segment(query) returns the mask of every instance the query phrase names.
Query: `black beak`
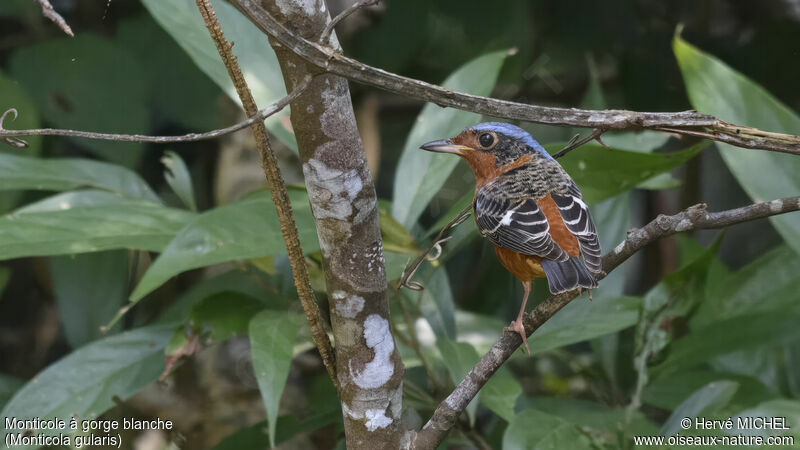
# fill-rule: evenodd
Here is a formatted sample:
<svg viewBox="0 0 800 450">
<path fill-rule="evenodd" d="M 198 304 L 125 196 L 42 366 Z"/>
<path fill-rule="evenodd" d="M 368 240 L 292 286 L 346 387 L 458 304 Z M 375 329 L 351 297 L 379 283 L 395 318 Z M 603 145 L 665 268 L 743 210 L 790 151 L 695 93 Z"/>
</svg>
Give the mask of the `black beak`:
<svg viewBox="0 0 800 450">
<path fill-rule="evenodd" d="M 424 150 L 435 152 L 444 153 L 449 153 L 459 155 L 463 155 L 467 151 L 471 151 L 473 150 L 469 147 L 453 143 L 452 140 L 436 140 L 423 144 L 420 148 Z"/>
</svg>

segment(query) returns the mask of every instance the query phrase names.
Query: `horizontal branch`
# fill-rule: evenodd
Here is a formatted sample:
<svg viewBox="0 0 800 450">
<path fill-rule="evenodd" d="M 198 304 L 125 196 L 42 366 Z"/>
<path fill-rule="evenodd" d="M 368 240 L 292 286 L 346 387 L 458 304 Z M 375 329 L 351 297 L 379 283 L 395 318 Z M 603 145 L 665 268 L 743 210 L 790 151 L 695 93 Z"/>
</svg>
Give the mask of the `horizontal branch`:
<svg viewBox="0 0 800 450">
<path fill-rule="evenodd" d="M 800 210 L 800 196 L 749 205 L 744 207 L 718 212 L 707 212 L 706 204 L 697 204 L 671 216 L 660 215 L 642 228 L 630 230 L 625 240 L 603 257 L 602 266 L 603 272 L 598 279 L 603 278 L 643 247 L 663 237 L 699 229 L 717 229 L 753 220 Z M 516 332 L 509 332 L 504 334 L 482 358 L 444 401 L 437 408 L 424 428 L 411 437 L 412 448 L 421 449 L 434 449 L 454 425 L 459 416 L 487 381 L 516 350 L 523 341 Z M 552 295 L 524 316 L 523 321 L 528 337 L 580 293 L 579 289 L 555 295 Z"/>
<path fill-rule="evenodd" d="M 695 135 L 745 148 L 761 149 L 800 155 L 800 137 L 786 134 L 768 132 L 727 123 L 713 116 L 692 111 L 672 112 L 639 112 L 624 110 L 589 110 L 540 106 L 478 96 L 454 91 L 432 84 L 402 76 L 367 65 L 347 57 L 327 46 L 307 40 L 285 28 L 266 11 L 258 0 L 228 0 L 258 27 L 302 58 L 325 72 L 336 74 L 354 81 L 439 105 L 478 113 L 489 116 L 544 124 L 613 130 L 632 129 L 651 129 L 689 135 Z"/>
<path fill-rule="evenodd" d="M 124 134 L 102 133 L 76 130 L 54 129 L 49 128 L 41 129 L 9 130 L 4 128 L 5 117 L 10 114 L 14 115 L 12 120 L 16 120 L 18 112 L 13 108 L 6 111 L 0 117 L 0 140 L 15 147 L 27 147 L 27 143 L 16 137 L 23 136 L 61 136 L 76 137 L 99 140 L 108 140 L 128 142 L 153 143 L 161 144 L 187 142 L 191 142 L 216 138 L 244 129 L 257 122 L 262 122 L 267 118 L 277 113 L 289 104 L 305 90 L 310 83 L 312 78 L 308 78 L 301 83 L 289 94 L 275 103 L 258 111 L 256 115 L 231 126 L 203 133 L 191 133 L 179 136 L 156 136 L 136 134 Z"/>
</svg>

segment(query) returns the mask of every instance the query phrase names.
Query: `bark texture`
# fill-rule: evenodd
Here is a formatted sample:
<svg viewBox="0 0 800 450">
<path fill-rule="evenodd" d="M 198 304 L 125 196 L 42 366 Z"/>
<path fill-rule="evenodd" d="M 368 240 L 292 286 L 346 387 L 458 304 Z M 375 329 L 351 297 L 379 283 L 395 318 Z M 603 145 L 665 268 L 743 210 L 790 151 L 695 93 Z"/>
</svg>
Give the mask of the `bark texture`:
<svg viewBox="0 0 800 450">
<path fill-rule="evenodd" d="M 316 77 L 292 104 L 291 121 L 297 140 L 305 178 L 322 252 L 335 346 L 336 365 L 348 449 L 397 449 L 404 431 L 401 422 L 403 366 L 390 330 L 387 286 L 375 191 L 362 143 L 357 129 L 347 80 L 331 74 L 323 74 Z M 309 40 L 318 40 L 330 19 L 324 0 L 262 0 L 261 5 L 286 27 Z M 271 38 L 271 43 L 280 63 L 287 89 L 290 93 L 310 75 L 318 75 L 320 70 Z M 338 48 L 336 37 L 332 34 L 330 43 Z"/>
</svg>

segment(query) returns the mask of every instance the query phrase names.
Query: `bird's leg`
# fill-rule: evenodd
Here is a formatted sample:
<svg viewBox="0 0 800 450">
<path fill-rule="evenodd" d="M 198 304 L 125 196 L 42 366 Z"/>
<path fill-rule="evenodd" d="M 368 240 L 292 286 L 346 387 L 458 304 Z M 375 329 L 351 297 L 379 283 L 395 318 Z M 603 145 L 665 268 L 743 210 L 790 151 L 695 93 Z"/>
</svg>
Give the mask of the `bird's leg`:
<svg viewBox="0 0 800 450">
<path fill-rule="evenodd" d="M 521 337 L 528 354 L 530 354 L 530 349 L 527 340 L 527 338 L 523 324 L 522 319 L 525 309 L 526 304 L 531 288 L 531 280 L 522 282 L 523 285 L 524 293 L 521 307 L 517 319 L 511 322 L 509 326 L 504 328 L 504 331 L 510 331 L 517 332 Z"/>
</svg>

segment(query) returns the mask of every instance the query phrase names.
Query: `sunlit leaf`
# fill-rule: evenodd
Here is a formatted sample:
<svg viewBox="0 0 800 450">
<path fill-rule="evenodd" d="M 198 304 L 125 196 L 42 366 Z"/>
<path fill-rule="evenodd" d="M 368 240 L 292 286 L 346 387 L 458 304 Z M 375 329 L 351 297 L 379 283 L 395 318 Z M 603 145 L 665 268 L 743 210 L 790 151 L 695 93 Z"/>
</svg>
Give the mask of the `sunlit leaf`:
<svg viewBox="0 0 800 450">
<path fill-rule="evenodd" d="M 131 295 L 131 301 L 136 302 L 176 274 L 192 269 L 228 261 L 255 258 L 286 253 L 286 249 L 274 205 L 267 191 L 262 191 L 236 203 L 223 206 L 198 215 L 180 231 L 146 272 Z M 319 249 L 316 232 L 305 192 L 290 190 L 290 196 L 301 241 L 305 252 L 310 253 Z"/>
<path fill-rule="evenodd" d="M 140 328 L 90 343 L 50 365 L 19 389 L 0 413 L 0 417 L 33 418 L 59 418 L 67 422 L 74 416 L 79 420 L 99 417 L 104 412 L 115 405 L 114 398 L 127 399 L 145 386 L 156 380 L 164 365 L 163 351 L 170 339 L 177 323 Z M 56 435 L 64 430 L 42 430 L 35 433 L 45 435 Z M 20 433 L 25 430 L 6 430 L 10 433 Z M 14 447 L 27 450 L 38 446 Z"/>
<path fill-rule="evenodd" d="M 428 141 L 453 137 L 465 128 L 480 122 L 481 115 L 450 108 L 444 109 L 432 103 L 425 105 L 407 139 L 395 173 L 394 194 L 392 214 L 401 224 L 410 229 L 442 186 L 460 159 L 452 155 L 433 153 L 422 150 L 418 147 Z M 489 95 L 494 87 L 499 72 L 508 53 L 503 50 L 480 56 L 466 63 L 447 78 L 442 84 L 445 88 L 477 95 Z"/>
<path fill-rule="evenodd" d="M 182 158 L 177 153 L 167 150 L 161 160 L 166 169 L 164 175 L 167 182 L 174 192 L 181 200 L 187 208 L 193 211 L 197 211 L 194 191 L 191 178 L 189 171 Z"/>
<path fill-rule="evenodd" d="M 0 217 L 0 259 L 9 259 L 28 256 L 52 255 L 82 253 L 121 248 L 161 251 L 179 231 L 194 215 L 188 212 L 169 208 L 147 201 L 126 199 L 110 192 L 88 190 L 60 194 L 30 205 Z"/>
<path fill-rule="evenodd" d="M 673 50 L 678 61 L 692 106 L 700 112 L 711 114 L 725 121 L 766 131 L 786 133 L 800 135 L 800 116 L 760 86 L 714 57 L 705 53 L 676 36 L 673 42 Z M 800 158 L 794 155 L 734 147 L 727 144 L 716 143 L 724 162 L 753 201 L 765 201 L 795 195 L 800 191 Z M 791 213 L 770 217 L 770 221 L 789 246 L 800 253 L 800 213 Z"/>
<path fill-rule="evenodd" d="M 287 379 L 292 358 L 292 351 L 301 321 L 299 317 L 288 317 L 286 312 L 266 310 L 254 316 L 249 325 L 253 367 L 258 384 L 266 410 L 269 427 L 270 445 L 274 447 L 279 404 Z"/>
<path fill-rule="evenodd" d="M 138 174 L 122 166 L 87 159 L 69 158 L 40 159 L 0 153 L 0 190 L 40 190 L 63 191 L 81 188 L 89 188 L 105 190 L 116 193 L 131 199 L 139 199 L 158 203 L 162 202 Z"/>
</svg>

